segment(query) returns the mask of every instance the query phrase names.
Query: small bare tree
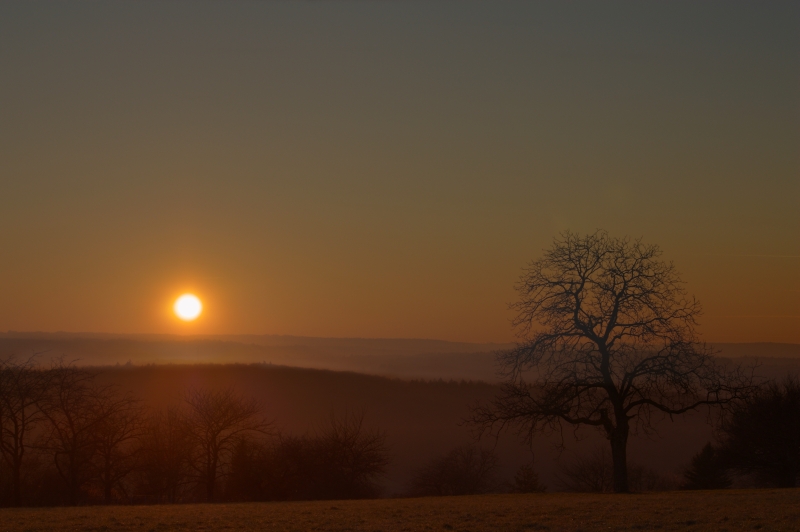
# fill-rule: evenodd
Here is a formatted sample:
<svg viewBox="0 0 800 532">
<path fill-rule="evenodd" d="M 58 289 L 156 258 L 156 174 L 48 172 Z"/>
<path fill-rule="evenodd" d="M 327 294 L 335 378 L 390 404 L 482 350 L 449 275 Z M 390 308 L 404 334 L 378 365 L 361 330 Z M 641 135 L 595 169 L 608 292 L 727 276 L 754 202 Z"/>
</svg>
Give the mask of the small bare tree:
<svg viewBox="0 0 800 532">
<path fill-rule="evenodd" d="M 613 465 L 607 450 L 599 448 L 594 450 L 591 454 L 575 457 L 573 461 L 561 465 L 557 474 L 557 482 L 562 490 L 574 492 L 598 492 L 605 493 L 613 491 Z"/>
<path fill-rule="evenodd" d="M 364 420 L 365 413 L 345 413 L 341 419 L 331 415 L 330 423 L 312 440 L 311 449 L 315 472 L 313 476 L 317 479 L 316 497 L 344 499 L 377 497 L 380 490 L 378 480 L 382 477 L 389 462 L 385 432 L 367 427 Z"/>
<path fill-rule="evenodd" d="M 103 500 L 108 505 L 113 501 L 115 490 L 127 497 L 127 493 L 123 481 L 137 466 L 137 456 L 139 452 L 138 442 L 143 432 L 144 417 L 140 402 L 131 396 L 110 393 L 105 396 L 104 414 L 95 427 L 94 434 L 96 451 L 95 456 L 97 475 L 103 490 Z"/>
<path fill-rule="evenodd" d="M 180 502 L 189 477 L 188 450 L 191 446 L 184 417 L 180 411 L 173 407 L 153 413 L 146 419 L 140 441 L 138 466 L 137 496 L 142 497 L 146 502 L 169 503 Z"/>
<path fill-rule="evenodd" d="M 84 490 L 93 479 L 99 478 L 108 503 L 114 485 L 130 471 L 125 454 L 132 450 L 126 445 L 132 436 L 133 414 L 137 402 L 129 395 L 122 395 L 112 386 L 101 386 L 95 380 L 95 373 L 59 361 L 46 373 L 47 385 L 46 392 L 39 404 L 42 415 L 49 421 L 40 447 L 51 454 L 57 471 L 65 485 L 69 504 L 78 504 Z"/>
<path fill-rule="evenodd" d="M 699 341 L 694 327 L 701 310 L 699 303 L 688 295 L 673 264 L 662 261 L 660 248 L 634 240 L 612 238 L 602 230 L 585 237 L 566 231 L 541 258 L 529 264 L 516 287 L 521 299 L 511 307 L 518 312 L 513 322 L 519 338 L 517 347 L 498 356 L 506 381 L 499 396 L 490 404 L 475 408 L 471 419 L 482 430 L 500 430 L 511 424 L 530 441 L 536 432 L 561 430 L 562 424 L 594 426 L 602 430 L 610 441 L 613 465 L 613 489 L 617 492 L 628 492 L 627 443 L 632 429 L 652 430 L 651 414 L 678 415 L 705 405 L 724 405 L 752 390 L 751 379 L 736 368 L 728 367 L 716 360 L 709 348 Z"/>
<path fill-rule="evenodd" d="M 45 418 L 39 407 L 47 390 L 47 374 L 35 368 L 33 358 L 21 361 L 11 357 L 0 361 L 0 454 L 10 470 L 13 505 L 20 506 L 22 498 L 22 479 L 21 472 L 26 454 L 31 446 L 35 429 Z"/>
<path fill-rule="evenodd" d="M 496 476 L 499 465 L 499 458 L 493 449 L 479 447 L 475 445 L 465 445 L 453 449 L 446 454 L 436 458 L 418 471 L 412 481 L 409 493 L 414 496 L 445 496 L 483 494 L 496 490 L 499 485 Z"/>
<path fill-rule="evenodd" d="M 197 474 L 199 480 L 205 487 L 207 502 L 214 502 L 216 487 L 232 454 L 236 444 L 240 439 L 254 433 L 267 433 L 271 425 L 262 418 L 262 406 L 257 400 L 241 396 L 229 388 L 224 390 L 199 389 L 188 391 L 184 398 L 188 408 L 186 420 L 186 429 L 191 443 L 190 464 Z"/>
<path fill-rule="evenodd" d="M 98 385 L 92 372 L 59 361 L 47 372 L 48 384 L 47 392 L 40 403 L 42 412 L 49 422 L 41 447 L 52 455 L 56 469 L 65 484 L 69 505 L 79 504 L 82 491 L 95 474 L 95 461 L 99 448 L 98 431 L 103 423 L 118 412 L 130 406 L 131 398 L 117 395 L 115 388 Z"/>
</svg>

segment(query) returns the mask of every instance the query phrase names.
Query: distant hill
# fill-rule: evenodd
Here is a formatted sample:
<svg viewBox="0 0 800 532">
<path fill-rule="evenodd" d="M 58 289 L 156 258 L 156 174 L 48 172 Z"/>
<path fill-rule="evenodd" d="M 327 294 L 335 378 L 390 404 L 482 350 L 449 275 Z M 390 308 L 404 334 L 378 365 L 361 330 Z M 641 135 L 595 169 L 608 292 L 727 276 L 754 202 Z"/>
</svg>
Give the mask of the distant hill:
<svg viewBox="0 0 800 532">
<path fill-rule="evenodd" d="M 478 382 L 432 381 L 411 381 L 353 373 L 255 364 L 199 365 L 182 364 L 104 368 L 98 377 L 105 383 L 114 383 L 142 398 L 147 405 L 154 407 L 179 404 L 183 391 L 190 388 L 233 387 L 240 393 L 258 398 L 265 405 L 265 413 L 282 433 L 299 434 L 311 432 L 325 425 L 332 415 L 341 416 L 346 412 L 364 412 L 366 424 L 386 432 L 391 459 L 384 485 L 387 494 L 403 493 L 417 469 L 456 446 L 473 442 L 474 434 L 464 422 L 474 404 L 491 400 L 499 391 L 496 385 Z M 575 456 L 590 453 L 599 446 L 606 448 L 607 440 L 593 428 L 582 428 L 577 434 L 570 428 L 563 433 L 566 450 L 562 453 L 556 447 L 560 435 L 537 437 L 531 449 L 511 433 L 505 433 L 498 441 L 486 436 L 480 444 L 496 449 L 501 461 L 501 478 L 511 479 L 519 465 L 529 462 L 533 453 L 541 480 L 553 490 L 557 485 L 556 476 L 559 463 L 572 461 Z M 675 423 L 664 420 L 658 424 L 661 434 L 657 437 L 632 437 L 629 449 L 631 462 L 646 464 L 666 474 L 680 470 L 712 435 L 704 412 L 677 418 Z"/>
<path fill-rule="evenodd" d="M 408 379 L 445 379 L 496 382 L 500 380 L 495 363 L 494 352 L 512 347 L 508 344 L 457 343 L 438 340 L 407 339 L 320 338 L 268 335 L 185 336 L 157 335 L 125 335 L 66 333 L 11 333 L 0 333 L 0 356 L 14 355 L 25 357 L 36 354 L 41 363 L 48 364 L 51 359 L 62 356 L 81 365 L 99 366 L 160 364 L 229 363 L 257 363 L 355 372 Z M 800 344 L 756 343 L 713 343 L 722 357 L 779 359 L 800 371 Z"/>
<path fill-rule="evenodd" d="M 475 380 L 496 381 L 493 352 L 510 347 L 506 344 L 477 344 L 418 339 L 375 339 L 317 338 L 286 336 L 210 336 L 120 335 L 59 333 L 12 333 L 0 334 L 0 355 L 30 356 L 36 354 L 41 363 L 47 364 L 50 360 L 61 356 L 80 365 L 101 366 L 127 364 L 262 363 L 287 366 L 349 371 L 404 378 Z"/>
</svg>

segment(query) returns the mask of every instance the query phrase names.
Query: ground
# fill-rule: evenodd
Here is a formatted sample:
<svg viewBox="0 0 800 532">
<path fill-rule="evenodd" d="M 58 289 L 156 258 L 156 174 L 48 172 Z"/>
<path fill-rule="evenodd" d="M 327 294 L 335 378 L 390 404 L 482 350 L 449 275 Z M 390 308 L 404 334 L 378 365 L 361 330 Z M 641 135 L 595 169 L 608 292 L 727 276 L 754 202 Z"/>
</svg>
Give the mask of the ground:
<svg viewBox="0 0 800 532">
<path fill-rule="evenodd" d="M 800 530 L 800 489 L 786 490 L 726 490 L 627 495 L 576 494 L 491 495 L 481 496 L 340 501 L 153 506 L 109 506 L 33 509 L 0 509 L 0 531 L 86 530 L 91 531 L 241 530 L 250 531 L 346 531 L 487 531 L 491 530 L 528 531 L 670 530 L 715 531 L 763 530 L 776 531 Z"/>
</svg>

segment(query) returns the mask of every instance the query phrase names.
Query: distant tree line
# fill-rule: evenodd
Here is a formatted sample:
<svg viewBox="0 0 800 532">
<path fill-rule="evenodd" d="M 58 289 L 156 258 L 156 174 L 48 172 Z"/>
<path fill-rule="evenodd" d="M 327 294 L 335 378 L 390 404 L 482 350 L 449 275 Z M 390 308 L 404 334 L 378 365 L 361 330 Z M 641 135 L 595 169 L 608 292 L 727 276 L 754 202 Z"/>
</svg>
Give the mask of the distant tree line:
<svg viewBox="0 0 800 532">
<path fill-rule="evenodd" d="M 230 501 L 276 501 L 381 497 L 381 482 L 390 459 L 385 433 L 367 425 L 361 412 L 332 417 L 315 431 L 301 436 L 281 433 L 264 415 L 264 405 L 231 389 L 184 389 L 179 405 L 154 409 L 146 407 L 142 400 L 114 385 L 102 385 L 96 370 L 81 368 L 60 361 L 46 369 L 36 367 L 34 359 L 0 358 L 0 506 L 37 506 L 103 504 L 161 504 Z M 418 469 L 404 494 L 412 496 L 461 495 L 511 491 L 522 492 L 543 491 L 532 462 L 520 468 L 512 482 L 502 482 L 498 475 L 500 459 L 494 450 L 473 444 L 454 448 Z"/>
<path fill-rule="evenodd" d="M 162 503 L 376 497 L 380 494 L 380 481 L 389 459 L 384 433 L 366 426 L 362 415 L 347 414 L 341 419 L 334 417 L 317 433 L 298 437 L 281 435 L 265 417 L 262 404 L 231 389 L 191 389 L 184 392 L 180 406 L 155 410 L 146 408 L 139 399 L 114 387 L 100 384 L 94 372 L 61 362 L 48 369 L 36 369 L 32 360 L 0 359 L 0 504 L 7 506 L 133 503 Z"/>
</svg>

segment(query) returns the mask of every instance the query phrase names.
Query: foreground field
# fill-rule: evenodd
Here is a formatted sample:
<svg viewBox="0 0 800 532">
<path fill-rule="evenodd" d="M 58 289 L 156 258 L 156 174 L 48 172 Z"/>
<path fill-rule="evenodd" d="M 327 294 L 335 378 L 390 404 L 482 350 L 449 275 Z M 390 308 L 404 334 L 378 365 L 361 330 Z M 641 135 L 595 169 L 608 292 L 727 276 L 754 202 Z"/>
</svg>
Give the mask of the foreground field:
<svg viewBox="0 0 800 532">
<path fill-rule="evenodd" d="M 450 530 L 476 531 L 503 530 L 595 531 L 622 530 L 676 530 L 709 531 L 768 530 L 782 531 L 800 530 L 800 489 L 788 490 L 740 490 L 629 495 L 561 494 L 509 495 L 357 501 L 333 501 L 199 505 L 94 507 L 0 510 L 0 531 L 84 530 L 89 531 L 246 530 L 306 531 L 319 530 L 397 531 Z"/>
</svg>

